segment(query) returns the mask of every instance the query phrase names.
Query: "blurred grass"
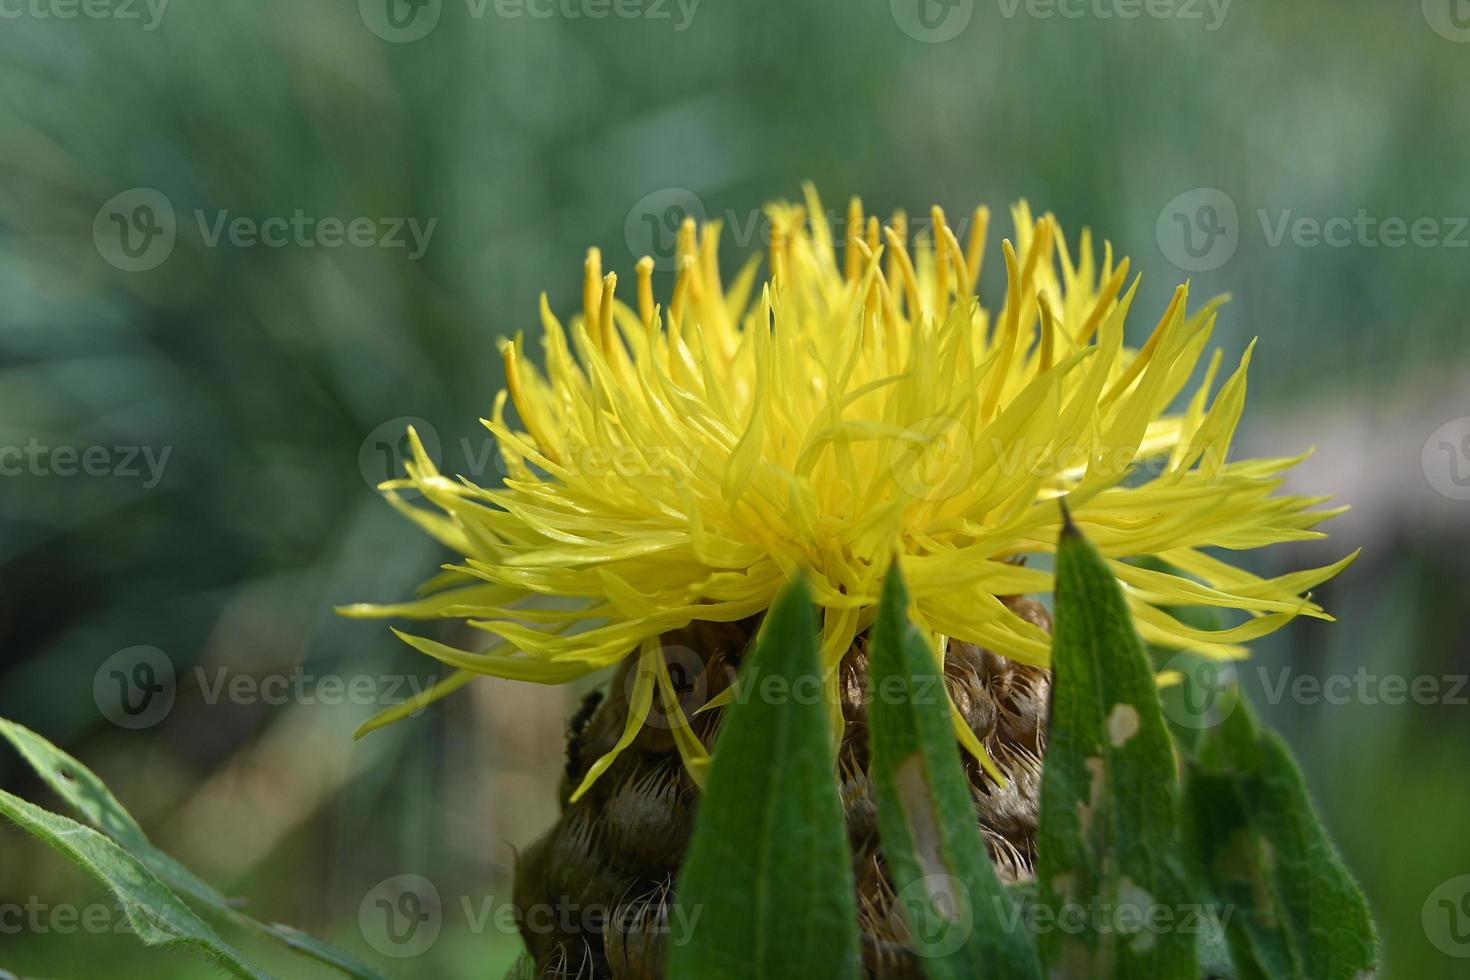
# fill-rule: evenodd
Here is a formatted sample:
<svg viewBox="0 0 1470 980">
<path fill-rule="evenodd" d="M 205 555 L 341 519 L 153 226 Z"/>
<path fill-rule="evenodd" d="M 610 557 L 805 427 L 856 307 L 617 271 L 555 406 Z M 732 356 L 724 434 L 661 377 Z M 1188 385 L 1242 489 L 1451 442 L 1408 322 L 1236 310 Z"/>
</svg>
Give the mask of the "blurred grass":
<svg viewBox="0 0 1470 980">
<path fill-rule="evenodd" d="M 0 446 L 169 446 L 164 479 L 0 477 L 0 709 L 91 761 L 161 840 L 268 916 L 336 934 L 366 955 L 356 908 L 374 882 L 405 871 L 430 875 L 446 895 L 509 895 L 510 845 L 530 841 L 551 815 L 569 693 L 485 683 L 413 721 L 355 744 L 346 735 L 371 707 L 205 703 L 191 669 L 430 677 L 435 671 L 376 626 L 336 620 L 333 603 L 404 596 L 444 558 L 373 494 L 373 442 L 409 416 L 427 420 L 440 438 L 446 470 L 496 479 L 479 427 L 501 382 L 496 337 L 536 327 L 539 292 L 564 311 L 578 302 L 582 251 L 600 243 L 609 268 L 632 271 L 625 227 L 640 201 L 664 188 L 686 188 L 739 232 L 760 202 L 814 179 L 834 209 L 858 191 L 876 208 L 996 208 L 1020 196 L 1111 239 L 1145 275 L 1134 331 L 1183 278 L 1154 240 L 1160 208 L 1189 188 L 1221 187 L 1241 211 L 1240 247 L 1227 264 L 1191 277 L 1198 294 L 1233 293 L 1216 340 L 1230 351 L 1259 334 L 1245 438 L 1272 455 L 1325 445 L 1304 486 L 1362 505 L 1327 549 L 1267 557 L 1283 566 L 1370 544 L 1364 559 L 1323 593 L 1342 624 L 1299 623 L 1257 652 L 1258 664 L 1310 672 L 1466 673 L 1467 508 L 1434 496 L 1417 467 L 1421 442 L 1444 419 L 1467 414 L 1465 252 L 1447 248 L 1271 248 L 1257 214 L 1470 215 L 1470 126 L 1456 97 L 1470 74 L 1470 49 L 1436 36 L 1415 4 L 1233 4 L 1218 31 L 1180 20 L 1037 20 L 982 3 L 956 40 L 924 45 L 904 34 L 885 3 L 838 8 L 811 0 L 700 4 L 685 32 L 672 20 L 472 18 L 454 2 L 424 40 L 392 45 L 371 34 L 351 5 L 239 1 L 167 8 L 155 31 L 117 20 L 6 19 L 0 44 Z M 1298 750 L 1327 817 L 1381 917 L 1390 977 L 1444 975 L 1452 963 L 1424 939 L 1419 909 L 1435 883 L 1468 870 L 1465 706 L 1286 705 L 1265 706 Z M 438 218 L 421 261 L 394 249 L 204 248 L 192 209 L 246 214 Z M 113 652 L 139 643 L 166 650 L 182 676 L 177 707 L 157 728 L 131 733 L 108 725 L 92 699 L 92 673 Z M 157 270 L 124 274 L 101 260 L 91 233 L 101 203 L 134 186 L 162 191 L 180 215 L 179 244 Z M 126 937 L 7 936 L 0 967 L 47 976 L 81 976 L 104 957 L 114 977 L 197 976 L 193 959 L 138 955 Z M 0 902 L 87 894 L 73 873 L 8 828 L 0 829 Z M 506 945 L 452 915 L 430 955 L 394 966 L 402 976 L 490 976 Z M 0 781 L 38 791 L 6 756 Z M 761 244 L 725 242 L 730 266 Z"/>
</svg>

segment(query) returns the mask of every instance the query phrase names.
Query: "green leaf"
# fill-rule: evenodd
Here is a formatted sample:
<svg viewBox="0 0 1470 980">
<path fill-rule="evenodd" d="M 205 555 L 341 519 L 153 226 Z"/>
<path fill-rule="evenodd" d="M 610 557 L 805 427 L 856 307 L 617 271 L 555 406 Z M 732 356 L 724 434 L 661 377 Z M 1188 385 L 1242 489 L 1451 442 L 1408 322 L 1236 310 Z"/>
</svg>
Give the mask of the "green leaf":
<svg viewBox="0 0 1470 980">
<path fill-rule="evenodd" d="M 1043 783 L 1038 852 L 1041 906 L 1057 919 L 1039 932 L 1043 958 L 1065 976 L 1186 978 L 1197 975 L 1195 936 L 1201 906 L 1189 904 L 1176 856 L 1178 806 L 1174 755 L 1145 648 L 1133 627 L 1120 586 L 1095 549 L 1068 520 L 1057 549 L 1055 632 L 1053 642 L 1053 699 Z"/>
<path fill-rule="evenodd" d="M 6 719 L 0 719 L 0 733 L 11 743 L 55 792 L 68 802 L 85 821 L 111 838 L 176 893 L 182 894 L 239 925 L 267 935 L 294 950 L 358 980 L 384 980 L 384 976 L 346 953 L 287 925 L 262 923 L 238 910 L 227 897 L 151 843 L 145 833 L 99 777 L 74 758 L 33 731 Z"/>
<path fill-rule="evenodd" d="M 1377 941 L 1367 903 L 1332 844 L 1309 797 L 1303 778 L 1281 737 L 1261 727 L 1244 698 L 1239 698 L 1230 714 L 1204 737 L 1198 757 L 1186 766 L 1185 803 L 1191 822 L 1191 848 L 1222 909 L 1228 911 L 1227 933 L 1233 958 L 1245 976 L 1347 980 L 1372 974 L 1377 966 Z"/>
<path fill-rule="evenodd" d="M 676 894 L 686 921 L 694 923 L 691 940 L 672 946 L 668 975 L 674 979 L 857 977 L 861 971 L 855 889 L 835 773 L 834 746 L 818 653 L 817 627 L 806 584 L 798 581 L 779 598 L 765 622 L 751 659 L 741 668 L 740 694 L 727 710 L 698 813 L 696 828 Z"/>
<path fill-rule="evenodd" d="M 255 980 L 269 979 L 202 921 L 147 868 L 108 837 L 67 818 L 49 812 L 0 789 L 0 812 L 71 860 L 107 886 L 121 904 L 133 933 L 148 946 L 181 945 L 207 955 L 235 976 Z"/>
<path fill-rule="evenodd" d="M 1039 978 L 1040 965 L 1033 937 L 1022 925 L 1018 909 L 997 878 L 979 829 L 977 813 L 955 740 L 937 653 L 907 619 L 909 596 L 896 563 L 887 577 L 876 624 L 870 663 L 870 747 L 883 852 L 909 929 L 908 947 L 919 959 L 929 980 L 976 977 Z"/>
</svg>

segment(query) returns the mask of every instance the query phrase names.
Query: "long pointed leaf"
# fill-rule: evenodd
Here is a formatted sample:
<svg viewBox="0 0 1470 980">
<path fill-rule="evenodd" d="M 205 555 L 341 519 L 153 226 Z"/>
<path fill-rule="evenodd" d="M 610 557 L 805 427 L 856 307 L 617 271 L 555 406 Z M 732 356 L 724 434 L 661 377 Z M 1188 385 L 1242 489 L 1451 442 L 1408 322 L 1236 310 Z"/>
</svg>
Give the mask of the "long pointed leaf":
<svg viewBox="0 0 1470 980">
<path fill-rule="evenodd" d="M 1056 917 L 1057 927 L 1042 931 L 1041 946 L 1046 963 L 1066 976 L 1109 977 L 1188 977 L 1196 975 L 1195 937 L 1183 924 L 1200 906 L 1189 904 L 1176 857 L 1178 809 L 1175 762 L 1151 667 L 1130 619 L 1120 587 L 1096 550 L 1068 520 L 1058 546 L 1053 692 L 1049 742 L 1044 771 L 1038 856 L 1041 902 Z"/>
<path fill-rule="evenodd" d="M 249 980 L 269 980 L 269 975 L 260 971 L 201 920 L 146 867 L 107 836 L 71 820 L 45 810 L 0 789 L 0 812 L 72 861 L 105 885 L 119 900 L 134 934 L 148 946 L 183 946 L 206 955 L 234 975 Z"/>
<path fill-rule="evenodd" d="M 1244 976 L 1325 980 L 1345 980 L 1372 975 L 1377 966 L 1377 940 L 1364 896 L 1346 869 L 1319 820 L 1299 770 L 1280 737 L 1260 726 L 1244 697 L 1220 725 L 1205 734 L 1198 757 L 1186 769 L 1185 796 L 1194 853 L 1222 908 L 1231 911 L 1226 927 L 1232 955 Z"/>
<path fill-rule="evenodd" d="M 290 948 L 358 980 L 384 980 L 383 976 L 351 955 L 288 925 L 262 923 L 235 908 L 227 897 L 150 842 L 145 833 L 99 777 L 80 762 L 38 734 L 14 722 L 0 718 L 0 734 L 8 740 L 55 792 L 68 802 L 86 822 L 106 834 L 175 891 L 195 901 L 239 925 L 272 937 Z"/>
<path fill-rule="evenodd" d="M 672 946 L 668 965 L 671 980 L 739 978 L 856 978 L 860 967 L 854 884 L 824 699 L 815 618 L 805 583 L 799 581 L 778 599 L 740 679 L 742 692 L 727 712 L 699 809 L 695 833 L 677 890 L 683 921 L 695 923 L 690 940 Z"/>
<path fill-rule="evenodd" d="M 908 593 L 896 562 L 885 582 L 870 659 L 870 747 L 883 852 L 909 929 L 906 944 L 931 980 L 980 977 L 1039 978 L 1040 966 L 1033 936 L 1021 926 L 1019 913 L 998 879 L 979 829 L 975 805 L 956 745 L 937 653 L 908 619 Z"/>
</svg>

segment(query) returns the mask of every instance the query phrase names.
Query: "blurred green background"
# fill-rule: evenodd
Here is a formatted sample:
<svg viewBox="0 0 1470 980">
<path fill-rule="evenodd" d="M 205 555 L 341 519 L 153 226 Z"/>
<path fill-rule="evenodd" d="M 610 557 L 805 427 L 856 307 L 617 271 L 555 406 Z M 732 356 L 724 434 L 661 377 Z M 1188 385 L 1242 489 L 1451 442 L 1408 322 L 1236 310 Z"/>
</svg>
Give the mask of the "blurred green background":
<svg viewBox="0 0 1470 980">
<path fill-rule="evenodd" d="M 1320 593 L 1340 623 L 1299 622 L 1258 649 L 1243 678 L 1298 752 L 1325 817 L 1375 907 L 1390 977 L 1464 976 L 1470 944 L 1432 943 L 1422 920 L 1431 891 L 1470 869 L 1470 688 L 1470 587 L 1470 290 L 1469 12 L 1462 0 L 1386 3 L 1124 0 L 900 0 L 842 4 L 806 0 L 503 0 L 191 2 L 0 0 L 0 714 L 35 728 L 93 765 L 160 843 L 265 918 L 310 927 L 403 977 L 498 977 L 518 947 L 502 924 L 514 854 L 550 822 L 572 692 L 484 681 L 416 719 L 353 743 L 353 727 L 436 672 L 377 624 L 337 620 L 334 603 L 404 597 L 446 557 L 377 498 L 407 418 L 427 421 L 446 469 L 493 482 L 497 461 L 479 425 L 501 383 L 497 337 L 538 327 L 538 293 L 566 312 L 579 303 L 583 250 L 600 244 L 608 267 L 629 275 L 638 250 L 667 248 L 662 221 L 681 209 L 726 219 L 728 264 L 761 247 L 754 208 L 812 178 L 835 210 L 857 192 L 875 209 L 992 206 L 1002 235 L 1015 198 L 1109 239 L 1145 274 L 1133 335 L 1148 331 L 1178 280 L 1234 296 L 1215 336 L 1231 355 L 1259 335 L 1243 441 L 1258 455 L 1320 449 L 1289 484 L 1354 504 L 1327 542 L 1254 556 L 1258 569 L 1320 565 L 1361 544 L 1364 558 Z M 128 935 L 66 933 L 43 925 L 0 932 L 0 970 L 41 977 L 196 977 L 209 968 L 183 952 L 145 953 Z M 108 903 L 106 892 L 9 825 L 0 828 L 0 906 Z M 442 932 L 427 952 L 398 959 L 359 915 L 377 883 L 404 873 L 429 877 L 442 897 Z M 108 667 L 159 650 L 177 676 L 171 709 L 133 729 L 119 724 Z M 280 247 L 213 231 L 220 221 L 366 218 L 357 243 L 330 247 L 331 231 L 291 233 Z M 1282 678 L 1355 678 L 1347 697 L 1272 695 Z M 0 752 L 0 785 L 51 806 L 55 803 L 8 749 Z M 1437 680 L 1430 703 L 1393 703 L 1388 676 Z M 312 975 L 245 944 L 284 976 Z M 270 677 L 291 685 L 284 698 L 248 686 Z M 358 696 L 335 696 L 330 679 L 362 681 Z M 1334 237 L 1316 240 L 1310 224 L 1335 218 Z"/>
</svg>

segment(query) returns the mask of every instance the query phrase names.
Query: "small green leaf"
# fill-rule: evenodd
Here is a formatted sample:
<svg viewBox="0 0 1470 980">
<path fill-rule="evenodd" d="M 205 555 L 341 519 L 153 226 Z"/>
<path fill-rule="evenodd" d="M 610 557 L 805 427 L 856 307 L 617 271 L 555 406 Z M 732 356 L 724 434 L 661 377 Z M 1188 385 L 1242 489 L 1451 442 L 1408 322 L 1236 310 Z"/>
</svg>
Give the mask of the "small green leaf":
<svg viewBox="0 0 1470 980">
<path fill-rule="evenodd" d="M 1191 823 L 1191 848 L 1222 909 L 1228 911 L 1227 933 L 1233 958 L 1245 976 L 1347 980 L 1372 974 L 1377 966 L 1377 941 L 1367 903 L 1333 846 L 1316 813 L 1299 770 L 1280 736 L 1261 727 L 1243 697 L 1221 724 L 1204 735 L 1198 758 L 1187 763 L 1184 800 Z"/>
<path fill-rule="evenodd" d="M 678 979 L 857 977 L 861 970 L 855 892 L 842 807 L 836 786 L 833 741 L 818 654 L 817 626 L 805 582 L 797 582 L 778 599 L 763 627 L 753 655 L 741 672 L 739 697 L 728 707 L 699 809 L 695 833 L 676 893 L 685 921 L 694 923 L 691 940 L 672 946 L 668 976 Z"/>
<path fill-rule="evenodd" d="M 1068 521 L 1057 549 L 1056 622 L 1053 643 L 1053 699 L 1043 783 L 1038 855 L 1041 903 L 1057 920 L 1040 934 L 1043 959 L 1066 976 L 1111 977 L 1191 977 L 1197 975 L 1195 937 L 1185 922 L 1201 908 L 1189 903 L 1177 859 L 1177 798 L 1175 762 L 1152 671 L 1119 586 L 1097 551 Z"/>
<path fill-rule="evenodd" d="M 0 735 L 7 739 L 56 793 L 68 802 L 85 821 L 111 838 L 174 891 L 210 908 L 234 923 L 269 936 L 292 949 L 358 980 L 385 980 L 382 975 L 350 955 L 287 925 L 262 923 L 236 909 L 228 898 L 150 842 L 145 833 L 99 777 L 74 758 L 36 733 L 12 721 L 0 717 Z"/>
<path fill-rule="evenodd" d="M 897 564 L 888 574 L 878 615 L 870 662 L 870 747 L 883 851 L 909 931 L 907 947 L 916 954 L 930 980 L 989 976 L 1013 978 L 1039 977 L 1041 971 L 1033 937 L 1021 924 L 1020 913 L 998 879 L 979 830 L 977 813 L 955 740 L 937 653 L 907 619 L 909 598 Z"/>
<path fill-rule="evenodd" d="M 49 812 L 0 789 L 0 812 L 71 860 L 107 886 L 121 904 L 133 933 L 148 946 L 181 945 L 207 955 L 235 976 L 255 980 L 267 980 L 268 975 L 257 969 L 238 951 L 225 942 L 162 883 L 154 874 L 107 836 L 64 817 Z"/>
</svg>

